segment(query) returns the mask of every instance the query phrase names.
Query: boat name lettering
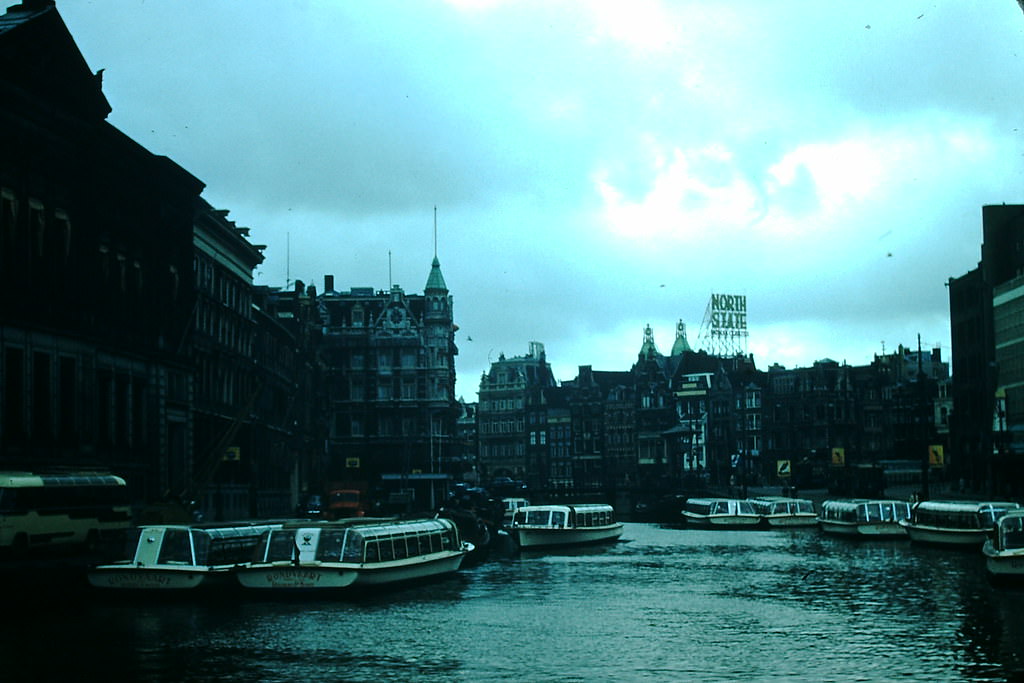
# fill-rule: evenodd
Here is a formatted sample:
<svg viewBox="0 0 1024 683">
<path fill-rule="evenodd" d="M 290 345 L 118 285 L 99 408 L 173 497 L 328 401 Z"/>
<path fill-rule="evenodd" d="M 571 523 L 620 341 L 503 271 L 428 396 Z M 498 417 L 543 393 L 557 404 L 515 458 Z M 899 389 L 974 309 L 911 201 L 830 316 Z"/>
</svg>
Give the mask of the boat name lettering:
<svg viewBox="0 0 1024 683">
<path fill-rule="evenodd" d="M 290 569 L 288 570 L 280 570 L 266 575 L 267 582 L 276 586 L 306 586 L 318 583 L 320 579 L 320 574 L 314 571 L 298 569 Z"/>
<path fill-rule="evenodd" d="M 122 574 L 114 573 L 106 577 L 107 581 L 111 586 L 132 587 L 140 587 L 165 586 L 170 583 L 170 577 L 162 574 L 128 573 Z"/>
</svg>

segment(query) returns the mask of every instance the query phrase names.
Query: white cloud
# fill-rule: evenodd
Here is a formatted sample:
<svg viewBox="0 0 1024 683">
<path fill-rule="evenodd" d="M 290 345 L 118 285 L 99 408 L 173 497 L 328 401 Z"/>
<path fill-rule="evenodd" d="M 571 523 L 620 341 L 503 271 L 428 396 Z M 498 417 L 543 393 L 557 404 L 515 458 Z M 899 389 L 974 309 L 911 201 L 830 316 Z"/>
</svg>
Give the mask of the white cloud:
<svg viewBox="0 0 1024 683">
<path fill-rule="evenodd" d="M 643 51 L 665 51 L 678 42 L 680 33 L 674 18 L 667 10 L 665 4 L 656 0 L 632 0 L 628 3 L 617 0 L 591 0 L 580 5 L 591 13 L 594 24 L 595 39 L 605 38 L 625 44 L 631 48 Z"/>
<path fill-rule="evenodd" d="M 760 211 L 758 194 L 735 165 L 732 152 L 719 143 L 699 149 L 685 150 L 676 148 L 665 154 L 656 153 L 652 167 L 654 176 L 650 186 L 639 199 L 632 200 L 616 185 L 607 169 L 594 172 L 593 181 L 602 199 L 606 225 L 612 234 L 621 238 L 651 240 L 673 243 L 683 243 L 714 234 L 720 230 L 732 231 L 749 223 Z"/>
</svg>

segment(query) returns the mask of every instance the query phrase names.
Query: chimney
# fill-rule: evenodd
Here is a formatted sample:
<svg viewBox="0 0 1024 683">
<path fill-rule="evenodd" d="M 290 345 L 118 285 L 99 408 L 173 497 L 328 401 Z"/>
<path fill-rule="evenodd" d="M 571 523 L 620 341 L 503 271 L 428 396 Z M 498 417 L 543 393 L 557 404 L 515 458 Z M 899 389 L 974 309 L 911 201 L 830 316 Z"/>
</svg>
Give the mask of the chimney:
<svg viewBox="0 0 1024 683">
<path fill-rule="evenodd" d="M 324 275 L 324 293 L 330 293 L 334 291 L 334 275 Z"/>
</svg>

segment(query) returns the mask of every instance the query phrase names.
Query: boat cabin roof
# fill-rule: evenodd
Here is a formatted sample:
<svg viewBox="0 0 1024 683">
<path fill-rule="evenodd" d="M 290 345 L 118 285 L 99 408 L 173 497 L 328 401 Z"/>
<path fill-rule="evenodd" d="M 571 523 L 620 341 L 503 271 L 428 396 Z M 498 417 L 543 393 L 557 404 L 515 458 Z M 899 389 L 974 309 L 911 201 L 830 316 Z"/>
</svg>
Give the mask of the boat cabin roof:
<svg viewBox="0 0 1024 683">
<path fill-rule="evenodd" d="M 749 499 L 749 500 L 753 502 L 779 503 L 792 502 L 813 502 L 809 499 L 801 498 L 794 498 L 783 496 L 759 496 Z"/>
<path fill-rule="evenodd" d="M 868 505 L 898 505 L 909 506 L 909 502 L 901 500 L 889 499 L 845 499 L 841 500 L 827 500 L 822 503 L 822 507 L 848 509 L 852 509 Z"/>
<path fill-rule="evenodd" d="M 943 512 L 977 512 L 985 510 L 1012 510 L 1019 509 L 1020 505 L 1016 502 L 1002 501 L 961 501 L 939 500 L 920 501 L 915 507 L 915 509 Z"/>
<path fill-rule="evenodd" d="M 171 530 L 194 531 L 213 538 L 234 538 L 258 536 L 268 530 L 279 529 L 284 526 L 284 522 L 252 522 L 250 523 L 238 523 L 180 524 L 150 524 L 137 527 L 140 533 L 151 532 L 155 530 Z"/>
<path fill-rule="evenodd" d="M 573 511 L 578 514 L 592 512 L 613 512 L 613 506 L 605 504 L 552 504 L 550 505 L 530 505 L 519 508 L 519 511 Z"/>
<path fill-rule="evenodd" d="M 686 502 L 688 503 L 701 504 L 707 504 L 719 502 L 724 502 L 746 500 L 744 499 L 738 499 L 715 497 L 710 497 L 706 498 L 688 498 Z"/>
<path fill-rule="evenodd" d="M 403 520 L 390 519 L 384 520 L 378 519 L 363 523 L 355 523 L 350 520 L 341 520 L 289 525 L 284 528 L 291 530 L 314 529 L 326 530 L 331 529 L 342 529 L 351 528 L 365 539 L 384 537 L 404 534 L 446 531 L 456 528 L 454 522 L 445 518 L 424 518 L 426 519 Z"/>
</svg>

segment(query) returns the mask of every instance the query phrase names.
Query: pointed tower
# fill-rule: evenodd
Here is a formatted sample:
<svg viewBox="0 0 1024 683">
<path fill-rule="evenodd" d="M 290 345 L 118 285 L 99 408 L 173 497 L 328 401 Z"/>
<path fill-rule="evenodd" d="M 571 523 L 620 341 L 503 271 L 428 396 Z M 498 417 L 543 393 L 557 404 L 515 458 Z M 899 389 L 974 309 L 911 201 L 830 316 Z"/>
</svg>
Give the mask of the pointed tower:
<svg viewBox="0 0 1024 683">
<path fill-rule="evenodd" d="M 424 290 L 423 338 L 425 357 L 426 407 L 429 427 L 431 463 L 442 463 L 455 455 L 454 444 L 459 407 L 456 397 L 456 381 L 455 356 L 458 352 L 455 342 L 455 329 L 452 310 L 452 299 L 441 271 L 436 242 L 436 210 L 435 206 L 435 234 L 434 255 L 429 275 Z"/>
<path fill-rule="evenodd" d="M 681 319 L 679 320 L 676 327 L 676 337 L 671 352 L 672 357 L 680 356 L 685 352 L 691 352 L 692 350 L 686 338 L 686 326 Z"/>
<path fill-rule="evenodd" d="M 644 327 L 644 336 L 642 346 L 638 356 L 639 361 L 646 361 L 655 360 L 661 357 L 662 355 L 657 348 L 653 338 L 653 330 L 649 324 Z"/>
</svg>

